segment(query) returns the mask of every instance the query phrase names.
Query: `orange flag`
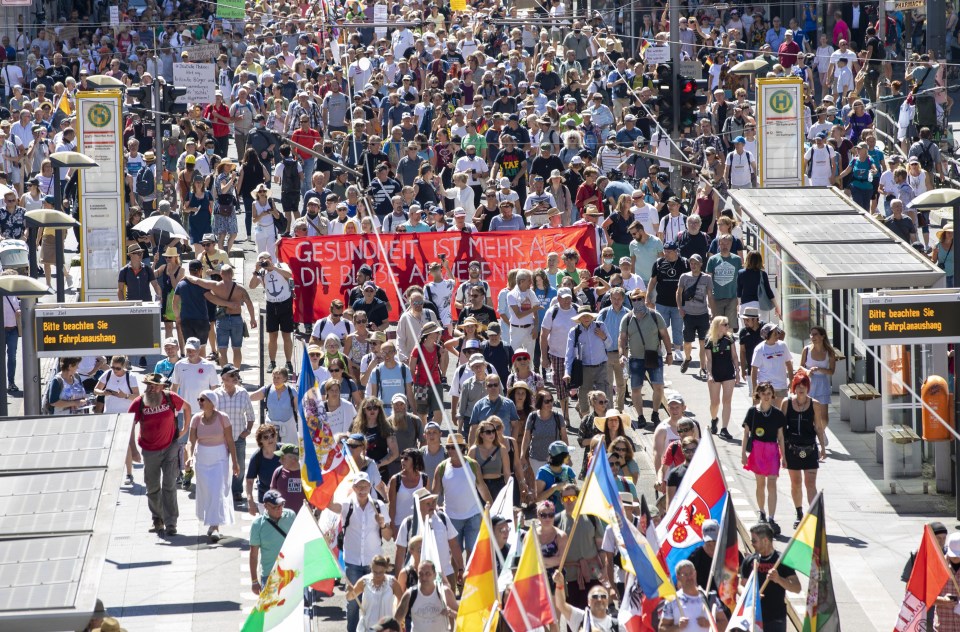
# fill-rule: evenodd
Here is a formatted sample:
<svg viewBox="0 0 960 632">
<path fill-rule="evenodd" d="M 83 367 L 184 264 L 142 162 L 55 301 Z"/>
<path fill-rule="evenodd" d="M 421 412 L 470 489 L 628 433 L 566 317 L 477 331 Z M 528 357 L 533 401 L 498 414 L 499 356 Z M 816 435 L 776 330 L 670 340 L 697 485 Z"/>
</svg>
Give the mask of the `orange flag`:
<svg viewBox="0 0 960 632">
<path fill-rule="evenodd" d="M 503 608 L 503 617 L 513 630 L 529 630 L 539 627 L 545 627 L 556 621 L 544 566 L 541 555 L 536 529 L 529 530 L 525 538 L 513 585 Z"/>
<path fill-rule="evenodd" d="M 947 581 L 951 579 L 951 575 L 946 565 L 944 554 L 935 537 L 930 526 L 925 526 L 923 539 L 915 557 L 914 564 L 906 589 L 906 593 L 895 628 L 895 632 L 907 632 L 921 629 L 921 624 L 925 622 L 927 610 L 932 607 Z"/>
<path fill-rule="evenodd" d="M 497 580 L 494 570 L 494 555 L 492 530 L 489 523 L 489 514 L 484 511 L 478 537 L 466 569 L 462 594 L 455 625 L 455 632 L 475 632 L 483 629 L 491 615 L 493 605 L 497 602 Z"/>
</svg>

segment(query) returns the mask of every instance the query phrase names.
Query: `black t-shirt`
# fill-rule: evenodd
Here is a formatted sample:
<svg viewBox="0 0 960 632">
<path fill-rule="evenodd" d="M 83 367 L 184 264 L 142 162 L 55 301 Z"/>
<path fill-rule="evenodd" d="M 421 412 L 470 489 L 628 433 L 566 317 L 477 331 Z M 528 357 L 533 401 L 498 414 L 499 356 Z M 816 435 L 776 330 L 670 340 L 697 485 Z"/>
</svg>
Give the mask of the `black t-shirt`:
<svg viewBox="0 0 960 632">
<path fill-rule="evenodd" d="M 673 262 L 668 261 L 664 256 L 657 259 L 652 268 L 651 278 L 655 278 L 657 282 L 656 287 L 656 304 L 668 307 L 677 307 L 676 300 L 676 292 L 681 274 L 690 272 L 688 261 L 680 256 Z"/>
<path fill-rule="evenodd" d="M 500 165 L 500 173 L 501 177 L 506 177 L 513 179 L 521 170 L 522 164 L 526 158 L 523 152 L 516 149 L 509 150 L 503 149 L 496 156 L 495 162 Z"/>
<path fill-rule="evenodd" d="M 616 274 L 620 274 L 620 269 L 617 265 L 612 265 L 609 271 L 604 269 L 602 265 L 595 268 L 593 275 L 602 279 L 608 283 L 612 275 Z"/>
<path fill-rule="evenodd" d="M 764 323 L 760 321 L 756 330 L 746 327 L 742 328 L 738 334 L 738 340 L 746 355 L 747 363 L 750 363 L 755 349 L 763 340 L 761 334 L 761 330 Z"/>
<path fill-rule="evenodd" d="M 702 230 L 694 235 L 685 230 L 678 237 L 677 242 L 681 258 L 685 258 L 689 259 L 693 254 L 699 254 L 705 263 L 709 257 L 708 250 L 709 252 L 710 239 Z"/>
<path fill-rule="evenodd" d="M 884 219 L 884 225 L 903 240 L 909 243 L 910 241 L 910 237 L 915 231 L 913 221 L 908 217 L 902 217 L 898 220 L 892 216 Z"/>
<path fill-rule="evenodd" d="M 497 322 L 497 317 L 494 309 L 484 304 L 480 309 L 477 310 L 467 307 L 460 311 L 458 317 L 458 324 L 462 323 L 467 317 L 472 316 L 482 325 L 486 326 L 492 322 Z"/>
<path fill-rule="evenodd" d="M 379 328 L 383 322 L 389 319 L 389 314 L 386 303 L 378 298 L 374 298 L 372 302 L 368 304 L 362 298 L 352 304 L 355 313 L 361 311 L 365 313 L 372 324 Z"/>
<path fill-rule="evenodd" d="M 872 45 L 872 53 L 869 60 L 869 66 L 873 69 L 879 69 L 881 62 L 884 58 L 885 54 L 885 50 L 881 40 L 875 36 L 868 39 L 865 47 L 869 49 Z"/>
<path fill-rule="evenodd" d="M 786 418 L 780 409 L 772 406 L 766 413 L 761 413 L 756 407 L 752 407 L 748 410 L 743 423 L 743 427 L 750 430 L 754 441 L 765 442 L 777 442 L 778 430 L 786 428 Z"/>
<path fill-rule="evenodd" d="M 675 467 L 670 470 L 667 478 L 667 487 L 678 488 L 682 480 L 688 469 L 688 465 L 685 463 L 676 467 Z"/>
<path fill-rule="evenodd" d="M 725 381 L 736 378 L 736 374 L 733 361 L 734 346 L 732 337 L 727 336 L 723 336 L 718 339 L 717 344 L 708 344 L 707 348 L 711 355 L 711 372 L 715 381 Z"/>
<path fill-rule="evenodd" d="M 770 582 L 764 590 L 761 600 L 761 608 L 764 622 L 786 618 L 785 589 L 778 584 Z M 758 562 L 757 568 L 759 585 L 763 585 L 767 577 L 768 572 L 773 568 L 780 556 L 779 552 L 775 550 L 768 557 L 762 557 L 755 553 L 745 558 L 741 564 L 740 577 L 746 578 L 752 573 L 754 559 Z M 796 570 L 781 564 L 776 570 L 781 577 L 791 577 L 796 575 Z"/>
<path fill-rule="evenodd" d="M 263 456 L 261 451 L 257 450 L 249 462 L 246 475 L 246 479 L 256 479 L 257 491 L 257 501 L 263 503 L 263 494 L 270 489 L 270 484 L 275 470 L 280 467 L 280 456 L 276 452 L 270 459 Z"/>
</svg>

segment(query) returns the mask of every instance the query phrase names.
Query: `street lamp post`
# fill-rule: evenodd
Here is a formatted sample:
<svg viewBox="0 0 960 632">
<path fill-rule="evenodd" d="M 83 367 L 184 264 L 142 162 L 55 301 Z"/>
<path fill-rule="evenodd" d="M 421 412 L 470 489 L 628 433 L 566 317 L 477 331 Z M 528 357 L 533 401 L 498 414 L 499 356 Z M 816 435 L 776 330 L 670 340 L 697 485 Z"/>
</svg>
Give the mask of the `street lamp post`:
<svg viewBox="0 0 960 632">
<path fill-rule="evenodd" d="M 917 210 L 931 210 L 949 207 L 952 211 L 952 225 L 955 232 L 960 223 L 960 190 L 952 189 L 934 189 L 918 196 L 911 202 L 910 207 Z M 960 340 L 954 346 L 954 418 L 960 422 L 960 380 L 958 380 L 957 351 L 960 351 Z M 955 441 L 954 471 L 955 475 L 955 494 L 960 500 L 960 441 Z M 953 246 L 954 251 L 952 272 L 947 276 L 952 276 L 954 285 L 960 282 L 960 258 L 956 254 Z M 957 503 L 956 517 L 960 520 L 960 502 Z"/>
<path fill-rule="evenodd" d="M 23 317 L 23 307 L 21 311 L 21 333 L 25 339 L 22 358 L 24 390 L 24 406 L 25 414 L 29 407 L 28 402 L 32 399 L 39 403 L 39 374 L 35 350 L 28 352 L 26 340 L 35 341 L 33 313 L 32 307 L 37 298 L 48 295 L 50 291 L 43 282 L 28 276 L 16 275 L 4 276 L 0 275 L 0 298 L 13 297 L 20 298 L 24 303 L 29 305 L 29 320 Z M 8 417 L 8 385 L 14 376 L 7 374 L 7 352 L 5 330 L 0 337 L 0 418 Z"/>
<path fill-rule="evenodd" d="M 64 241 L 62 229 L 70 228 L 78 225 L 77 221 L 72 217 L 64 212 L 53 209 L 40 209 L 25 213 L 26 225 L 34 229 L 54 228 L 55 238 L 57 277 L 56 295 L 58 304 L 65 302 L 65 285 L 66 281 L 63 273 L 64 265 Z"/>
</svg>

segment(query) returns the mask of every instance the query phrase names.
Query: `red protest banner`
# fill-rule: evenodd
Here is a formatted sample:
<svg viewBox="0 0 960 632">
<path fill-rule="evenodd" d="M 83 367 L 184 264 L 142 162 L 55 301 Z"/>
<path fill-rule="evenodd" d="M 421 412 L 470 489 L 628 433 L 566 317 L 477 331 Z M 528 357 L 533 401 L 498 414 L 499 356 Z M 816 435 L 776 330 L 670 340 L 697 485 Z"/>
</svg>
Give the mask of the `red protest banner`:
<svg viewBox="0 0 960 632">
<path fill-rule="evenodd" d="M 444 254 L 450 263 L 453 278 L 459 282 L 469 278 L 468 269 L 470 261 L 481 261 L 483 279 L 489 283 L 495 296 L 505 286 L 508 271 L 515 268 L 545 268 L 548 254 L 574 247 L 581 255 L 580 267 L 593 270 L 597 263 L 595 228 L 588 225 L 569 228 L 477 233 L 456 233 L 381 234 L 379 241 L 376 235 L 353 235 L 283 239 L 278 246 L 278 258 L 292 269 L 295 288 L 294 313 L 295 321 L 310 323 L 328 314 L 330 302 L 338 298 L 345 299 L 356 283 L 356 272 L 364 263 L 373 267 L 375 283 L 386 291 L 392 307 L 391 321 L 399 318 L 396 284 L 402 290 L 429 280 L 427 266 Z"/>
</svg>

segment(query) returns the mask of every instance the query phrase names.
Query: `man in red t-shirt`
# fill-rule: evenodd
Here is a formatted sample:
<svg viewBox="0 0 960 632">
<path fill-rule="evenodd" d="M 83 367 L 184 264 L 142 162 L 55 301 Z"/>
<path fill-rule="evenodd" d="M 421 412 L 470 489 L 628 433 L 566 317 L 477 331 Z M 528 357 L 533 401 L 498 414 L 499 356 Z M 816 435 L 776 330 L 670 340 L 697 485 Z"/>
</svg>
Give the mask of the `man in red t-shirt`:
<svg viewBox="0 0 960 632">
<path fill-rule="evenodd" d="M 135 443 L 135 432 L 131 432 L 129 451 L 133 461 L 141 462 L 141 454 L 136 444 L 142 449 L 142 457 L 149 508 L 153 517 L 153 525 L 151 529 L 159 535 L 177 535 L 178 508 L 176 490 L 176 478 L 179 473 L 179 453 L 177 413 L 182 410 L 186 419 L 190 419 L 190 406 L 177 394 L 165 392 L 170 383 L 162 374 L 152 373 L 145 376 L 146 393 L 133 400 L 128 412 L 134 414 L 135 424 L 140 423 L 139 437 Z"/>
<path fill-rule="evenodd" d="M 322 144 L 322 137 L 318 130 L 311 128 L 309 115 L 303 113 L 299 119 L 300 126 L 291 134 L 291 140 L 301 146 L 313 150 L 317 144 Z M 302 161 L 303 176 L 301 182 L 301 189 L 300 193 L 302 197 L 310 187 L 312 180 L 312 175 L 315 168 L 316 159 L 313 155 L 306 152 L 299 148 L 295 149 Z M 316 148 L 319 152 L 322 148 Z"/>
</svg>

